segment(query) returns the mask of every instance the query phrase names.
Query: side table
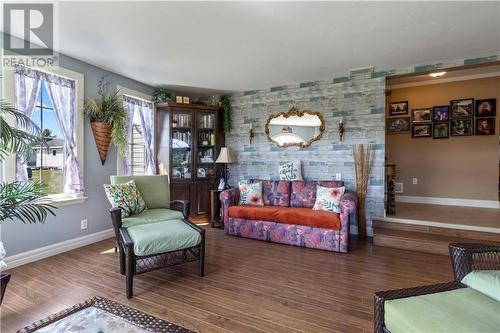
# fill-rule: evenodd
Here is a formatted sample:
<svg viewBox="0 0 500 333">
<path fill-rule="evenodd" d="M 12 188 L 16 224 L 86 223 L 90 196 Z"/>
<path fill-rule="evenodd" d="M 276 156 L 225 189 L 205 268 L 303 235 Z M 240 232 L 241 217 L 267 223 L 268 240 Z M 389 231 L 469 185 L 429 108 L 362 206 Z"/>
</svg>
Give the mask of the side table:
<svg viewBox="0 0 500 333">
<path fill-rule="evenodd" d="M 222 205 L 220 199 L 220 195 L 221 191 L 217 189 L 211 189 L 210 192 L 210 219 L 209 221 L 212 227 L 221 228 L 223 228 L 222 209 Z"/>
</svg>

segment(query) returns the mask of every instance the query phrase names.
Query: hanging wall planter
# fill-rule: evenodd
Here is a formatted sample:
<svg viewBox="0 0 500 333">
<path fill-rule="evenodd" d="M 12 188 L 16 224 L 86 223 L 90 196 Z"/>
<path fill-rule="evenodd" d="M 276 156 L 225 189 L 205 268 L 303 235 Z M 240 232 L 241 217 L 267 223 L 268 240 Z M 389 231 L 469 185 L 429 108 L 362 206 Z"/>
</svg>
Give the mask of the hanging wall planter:
<svg viewBox="0 0 500 333">
<path fill-rule="evenodd" d="M 91 126 L 94 137 L 99 155 L 102 165 L 104 165 L 107 155 L 108 150 L 112 139 L 112 133 L 113 127 L 110 123 L 95 121 L 91 121 Z"/>
</svg>

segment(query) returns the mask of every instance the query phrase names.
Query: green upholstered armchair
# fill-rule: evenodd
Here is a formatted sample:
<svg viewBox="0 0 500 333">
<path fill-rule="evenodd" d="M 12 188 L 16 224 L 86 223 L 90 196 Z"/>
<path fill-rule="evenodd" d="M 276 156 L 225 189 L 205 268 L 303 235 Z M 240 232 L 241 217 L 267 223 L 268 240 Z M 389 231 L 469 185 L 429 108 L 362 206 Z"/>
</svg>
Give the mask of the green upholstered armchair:
<svg viewBox="0 0 500 333">
<path fill-rule="evenodd" d="M 133 179 L 146 204 L 148 209 L 138 214 L 122 218 L 121 208 L 112 208 L 110 211 L 120 257 L 120 273 L 126 275 L 126 293 L 128 298 L 133 297 L 133 276 L 150 271 L 191 261 L 199 260 L 199 275 L 203 277 L 204 273 L 205 230 L 188 220 L 190 202 L 186 200 L 180 200 L 170 201 L 170 193 L 168 176 L 159 175 L 155 176 L 111 176 L 111 183 L 116 184 L 128 182 Z"/>
</svg>

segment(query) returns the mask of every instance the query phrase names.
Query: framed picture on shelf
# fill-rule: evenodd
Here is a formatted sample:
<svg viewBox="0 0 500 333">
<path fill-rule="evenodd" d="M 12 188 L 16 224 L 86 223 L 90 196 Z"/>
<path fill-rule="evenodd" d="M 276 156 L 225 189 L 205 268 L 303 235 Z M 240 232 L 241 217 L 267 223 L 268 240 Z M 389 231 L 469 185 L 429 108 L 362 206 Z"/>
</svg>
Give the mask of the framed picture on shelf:
<svg viewBox="0 0 500 333">
<path fill-rule="evenodd" d="M 465 99 L 461 99 L 453 100 L 450 102 L 451 112 L 451 118 L 470 117 L 474 116 L 474 99 L 472 98 L 469 98 Z"/>
<path fill-rule="evenodd" d="M 475 121 L 475 135 L 494 135 L 495 133 L 495 122 L 496 118 L 492 117 L 494 118 L 476 118 Z"/>
<path fill-rule="evenodd" d="M 198 168 L 197 171 L 197 177 L 200 178 L 206 178 L 207 174 L 206 176 L 206 172 L 205 168 Z"/>
<path fill-rule="evenodd" d="M 432 124 L 413 124 L 412 127 L 412 137 L 416 138 L 431 137 L 432 135 Z"/>
<path fill-rule="evenodd" d="M 433 115 L 432 120 L 436 122 L 442 122 L 449 121 L 450 117 L 449 116 L 450 107 L 447 105 L 445 106 L 434 106 L 433 109 Z"/>
<path fill-rule="evenodd" d="M 190 104 L 190 100 L 189 97 L 183 97 L 183 101 L 181 101 L 185 104 Z"/>
<path fill-rule="evenodd" d="M 411 124 L 410 117 L 395 117 L 393 118 L 387 118 L 387 123 L 386 125 L 388 134 L 409 133 L 411 128 Z"/>
<path fill-rule="evenodd" d="M 478 117 L 495 117 L 496 115 L 496 99 L 484 99 L 482 100 L 476 100 L 475 116 Z"/>
<path fill-rule="evenodd" d="M 440 123 L 436 122 L 434 123 L 433 124 L 433 139 L 445 139 L 449 138 L 449 123 L 447 122 Z"/>
<path fill-rule="evenodd" d="M 181 96 L 176 96 L 176 103 L 183 103 L 183 97 Z"/>
<path fill-rule="evenodd" d="M 400 102 L 395 102 L 390 104 L 389 115 L 392 116 L 408 115 L 408 101 L 402 101 Z"/>
<path fill-rule="evenodd" d="M 451 136 L 470 136 L 474 134 L 473 119 L 472 117 L 468 117 L 470 118 L 466 118 L 452 119 L 450 128 L 451 132 Z"/>
<path fill-rule="evenodd" d="M 423 108 L 421 109 L 413 109 L 412 112 L 412 122 L 414 123 L 429 122 L 431 121 L 432 109 L 430 108 Z"/>
</svg>

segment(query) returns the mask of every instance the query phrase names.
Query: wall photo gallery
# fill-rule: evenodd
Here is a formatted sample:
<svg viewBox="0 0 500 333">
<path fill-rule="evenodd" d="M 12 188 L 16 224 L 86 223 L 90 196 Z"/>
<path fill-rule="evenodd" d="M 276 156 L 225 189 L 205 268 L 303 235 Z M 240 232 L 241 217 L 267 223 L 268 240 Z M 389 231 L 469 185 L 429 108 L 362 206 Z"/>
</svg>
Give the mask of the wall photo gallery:
<svg viewBox="0 0 500 333">
<path fill-rule="evenodd" d="M 408 115 L 409 107 L 408 101 L 398 102 L 391 103 L 389 107 L 389 116 L 386 124 L 387 134 L 399 134 L 411 132 L 412 138 L 421 138 L 446 139 L 450 137 L 495 135 L 496 117 L 496 99 L 483 99 L 466 98 L 452 100 L 449 105 L 443 105 L 426 108 L 411 109 L 410 116 L 402 116 Z"/>
</svg>

